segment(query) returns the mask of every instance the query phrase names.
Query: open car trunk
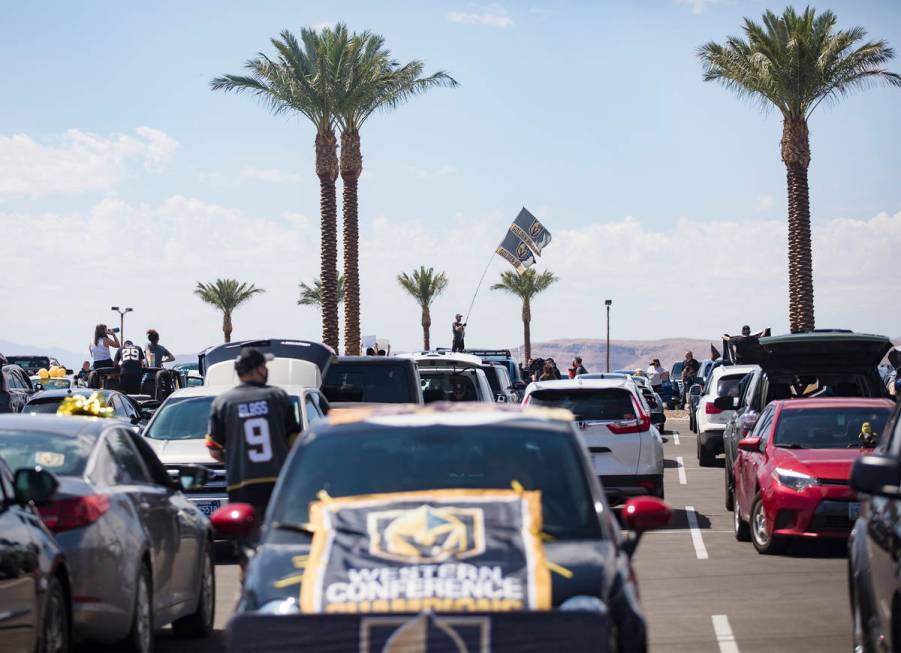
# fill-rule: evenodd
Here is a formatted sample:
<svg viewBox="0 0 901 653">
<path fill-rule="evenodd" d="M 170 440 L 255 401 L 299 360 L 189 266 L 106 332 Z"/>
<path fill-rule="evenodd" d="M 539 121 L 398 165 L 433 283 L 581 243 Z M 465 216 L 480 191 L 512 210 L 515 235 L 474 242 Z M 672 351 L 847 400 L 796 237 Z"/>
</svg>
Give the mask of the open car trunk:
<svg viewBox="0 0 901 653">
<path fill-rule="evenodd" d="M 232 362 L 236 359 L 242 348 L 249 347 L 255 348 L 266 354 L 271 354 L 276 358 L 294 359 L 315 364 L 323 377 L 334 357 L 334 352 L 328 347 L 318 342 L 286 339 L 271 339 L 248 340 L 228 343 L 211 347 L 200 353 L 198 357 L 200 374 L 206 375 L 207 370 L 215 364 L 227 361 Z"/>
<path fill-rule="evenodd" d="M 760 349 L 754 352 L 754 359 L 745 362 L 760 365 L 767 374 L 791 373 L 802 374 L 875 374 L 877 366 L 893 345 L 887 337 L 877 335 L 832 331 L 801 333 L 760 338 Z"/>
</svg>

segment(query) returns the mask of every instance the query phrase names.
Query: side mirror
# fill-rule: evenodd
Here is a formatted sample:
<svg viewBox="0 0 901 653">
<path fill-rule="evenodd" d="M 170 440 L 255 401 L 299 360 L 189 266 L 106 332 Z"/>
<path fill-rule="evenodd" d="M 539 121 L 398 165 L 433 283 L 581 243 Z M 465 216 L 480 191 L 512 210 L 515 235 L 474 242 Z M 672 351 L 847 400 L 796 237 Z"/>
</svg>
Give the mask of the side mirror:
<svg viewBox="0 0 901 653">
<path fill-rule="evenodd" d="M 140 409 L 140 420 L 149 421 L 153 415 L 155 411 L 151 409 L 145 408 Z"/>
<path fill-rule="evenodd" d="M 65 372 L 67 375 L 71 375 L 74 373 L 72 369 L 68 368 L 65 368 Z"/>
<path fill-rule="evenodd" d="M 696 384 L 690 387 L 689 393 L 691 396 L 695 396 L 699 397 L 700 396 L 702 392 L 702 388 L 700 384 Z"/>
<path fill-rule="evenodd" d="M 525 382 L 521 381 L 515 381 L 512 385 L 513 388 L 518 391 L 523 391 L 527 387 Z"/>
<path fill-rule="evenodd" d="M 59 482 L 55 475 L 39 466 L 31 468 L 22 468 L 15 471 L 14 480 L 16 502 L 22 505 L 32 502 L 36 505 L 42 505 L 48 503 L 55 494 L 59 486 Z"/>
<path fill-rule="evenodd" d="M 715 407 L 721 410 L 735 410 L 738 406 L 738 399 L 734 397 L 728 396 L 720 396 L 715 399 L 713 403 Z"/>
<path fill-rule="evenodd" d="M 742 437 L 746 437 L 753 429 L 755 427 L 759 417 L 758 412 L 750 411 L 741 416 L 739 423 L 739 427 L 741 432 Z"/>
<path fill-rule="evenodd" d="M 850 484 L 853 489 L 866 494 L 897 498 L 901 498 L 901 462 L 898 458 L 882 454 L 875 454 L 863 456 L 854 461 L 851 472 Z"/>
<path fill-rule="evenodd" d="M 755 452 L 759 451 L 760 447 L 761 437 L 747 437 L 738 441 L 737 446 L 739 450 L 750 452 Z"/>
<path fill-rule="evenodd" d="M 496 397 L 496 401 L 499 403 L 507 403 L 507 396 L 503 394 L 497 394 Z"/>
<path fill-rule="evenodd" d="M 246 503 L 232 503 L 219 508 L 210 516 L 210 520 L 216 534 L 223 537 L 232 538 L 243 538 L 248 536 L 256 529 L 258 520 L 254 507 Z"/>
<path fill-rule="evenodd" d="M 648 531 L 664 528 L 670 523 L 672 512 L 669 506 L 662 500 L 652 497 L 643 496 L 629 499 L 625 504 L 621 512 L 621 519 L 627 528 L 639 534 Z"/>
<path fill-rule="evenodd" d="M 179 489 L 186 491 L 202 487 L 209 481 L 209 471 L 205 466 L 193 464 L 178 465 L 178 476 L 177 478 Z"/>
<path fill-rule="evenodd" d="M 33 384 L 33 389 L 37 392 L 42 391 L 44 388 L 43 384 L 39 382 L 37 382 Z"/>
</svg>

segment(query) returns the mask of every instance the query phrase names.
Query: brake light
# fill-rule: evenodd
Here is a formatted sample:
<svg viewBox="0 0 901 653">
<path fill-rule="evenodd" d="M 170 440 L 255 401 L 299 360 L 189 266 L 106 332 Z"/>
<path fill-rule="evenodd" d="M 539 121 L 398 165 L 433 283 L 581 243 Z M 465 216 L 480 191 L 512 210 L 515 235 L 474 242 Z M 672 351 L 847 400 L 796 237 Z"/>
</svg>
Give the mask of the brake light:
<svg viewBox="0 0 901 653">
<path fill-rule="evenodd" d="M 715 414 L 719 414 L 723 412 L 723 410 L 715 406 L 713 402 L 707 402 L 705 405 L 705 413 L 709 415 Z"/>
<path fill-rule="evenodd" d="M 638 419 L 626 420 L 611 423 L 607 425 L 610 431 L 616 434 L 638 433 L 646 431 L 650 429 L 650 420 L 648 416 L 641 415 Z"/>
<path fill-rule="evenodd" d="M 51 531 L 58 532 L 86 526 L 98 520 L 103 514 L 109 510 L 109 499 L 104 495 L 92 495 L 58 500 L 48 505 L 39 507 L 39 512 L 45 524 Z"/>
</svg>

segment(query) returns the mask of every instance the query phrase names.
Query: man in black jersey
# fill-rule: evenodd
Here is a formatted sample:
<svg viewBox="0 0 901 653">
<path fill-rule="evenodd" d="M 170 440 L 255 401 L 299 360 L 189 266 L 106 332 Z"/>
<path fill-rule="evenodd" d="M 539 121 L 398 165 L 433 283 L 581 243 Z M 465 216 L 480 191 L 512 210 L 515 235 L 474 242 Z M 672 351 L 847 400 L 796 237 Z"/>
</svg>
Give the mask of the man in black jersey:
<svg viewBox="0 0 901 653">
<path fill-rule="evenodd" d="M 131 340 L 126 340 L 115 355 L 114 362 L 119 369 L 119 381 L 120 391 L 126 394 L 140 394 L 141 381 L 146 363 L 143 351 L 140 347 L 135 346 Z"/>
<path fill-rule="evenodd" d="M 266 384 L 268 379 L 267 358 L 256 348 L 244 348 L 236 360 L 235 368 L 241 383 L 236 387 L 218 396 L 212 404 L 206 444 L 213 458 L 225 463 L 229 502 L 247 502 L 255 507 L 261 523 L 276 480 L 290 448 L 301 430 L 295 414 L 294 403 L 284 390 Z"/>
</svg>

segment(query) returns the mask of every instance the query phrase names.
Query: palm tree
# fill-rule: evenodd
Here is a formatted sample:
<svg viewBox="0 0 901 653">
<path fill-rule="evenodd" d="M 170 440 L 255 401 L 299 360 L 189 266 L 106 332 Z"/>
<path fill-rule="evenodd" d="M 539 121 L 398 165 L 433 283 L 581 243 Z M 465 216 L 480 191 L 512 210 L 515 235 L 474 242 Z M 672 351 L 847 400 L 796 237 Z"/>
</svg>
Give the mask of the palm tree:
<svg viewBox="0 0 901 653">
<path fill-rule="evenodd" d="M 224 342 L 230 342 L 232 330 L 232 313 L 239 306 L 257 294 L 264 293 L 264 289 L 255 287 L 253 283 L 239 282 L 233 279 L 216 279 L 215 282 L 208 283 L 198 282 L 194 292 L 198 296 L 205 302 L 223 312 L 223 326 Z"/>
<path fill-rule="evenodd" d="M 522 309 L 521 316 L 523 321 L 525 358 L 528 361 L 531 357 L 531 335 L 530 331 L 531 313 L 531 302 L 534 297 L 545 290 L 559 279 L 549 270 L 539 273 L 533 268 L 528 268 L 522 274 L 511 271 L 506 271 L 501 274 L 500 282 L 491 286 L 491 290 L 501 290 L 519 297 L 522 301 Z"/>
<path fill-rule="evenodd" d="M 337 295 L 337 213 L 335 185 L 338 173 L 337 142 L 335 131 L 336 120 L 333 102 L 334 76 L 350 38 L 345 27 L 340 25 L 318 31 L 302 28 L 299 40 L 287 30 L 282 31 L 279 38 L 270 39 L 277 52 L 275 60 L 263 53 L 245 63 L 249 76 L 227 75 L 213 79 L 211 83 L 212 90 L 219 90 L 250 93 L 260 99 L 275 114 L 298 113 L 309 119 L 316 127 L 315 148 L 315 169 L 320 182 L 322 309 L 323 341 L 337 352 L 339 337 Z"/>
<path fill-rule="evenodd" d="M 421 323 L 423 331 L 423 347 L 427 352 L 430 348 L 430 329 L 431 323 L 430 306 L 434 299 L 446 289 L 448 281 L 444 272 L 435 273 L 432 267 L 427 268 L 420 266 L 419 270 L 414 270 L 411 275 L 404 273 L 399 274 L 397 278 L 399 284 L 405 290 L 418 302 L 422 309 L 421 318 Z"/>
<path fill-rule="evenodd" d="M 322 299 L 322 285 L 319 278 L 314 278 L 312 287 L 303 282 L 298 283 L 301 290 L 298 305 L 314 306 L 321 307 Z M 339 306 L 344 300 L 344 275 L 339 273 L 337 280 L 337 299 Z"/>
<path fill-rule="evenodd" d="M 424 63 L 415 60 L 403 65 L 391 59 L 391 52 L 385 48 L 384 38 L 367 31 L 354 37 L 348 44 L 337 77 L 334 96 L 336 119 L 341 128 L 340 171 L 343 184 L 343 221 L 344 273 L 346 281 L 345 322 L 345 350 L 347 354 L 358 354 L 360 350 L 360 297 L 359 274 L 358 184 L 363 168 L 359 131 L 368 118 L 377 110 L 394 109 L 415 95 L 437 86 L 456 86 L 457 82 L 443 71 L 423 77 Z"/>
<path fill-rule="evenodd" d="M 780 16 L 768 11 L 763 16 L 763 26 L 746 18 L 743 27 L 746 38 L 730 37 L 722 44 L 711 42 L 700 47 L 698 54 L 704 69 L 704 81 L 718 81 L 741 97 L 758 101 L 765 108 L 773 104 L 781 113 L 784 121 L 780 153 L 787 170 L 788 205 L 789 319 L 792 332 L 811 331 L 815 327 L 811 250 L 809 196 L 807 171 L 810 161 L 808 118 L 822 101 L 835 102 L 852 91 L 867 88 L 879 82 L 901 87 L 901 76 L 886 70 L 883 65 L 895 55 L 885 41 L 862 42 L 867 33 L 860 26 L 845 30 L 835 30 L 836 16 L 829 10 L 819 15 L 810 7 L 800 14 L 789 6 Z"/>
</svg>

